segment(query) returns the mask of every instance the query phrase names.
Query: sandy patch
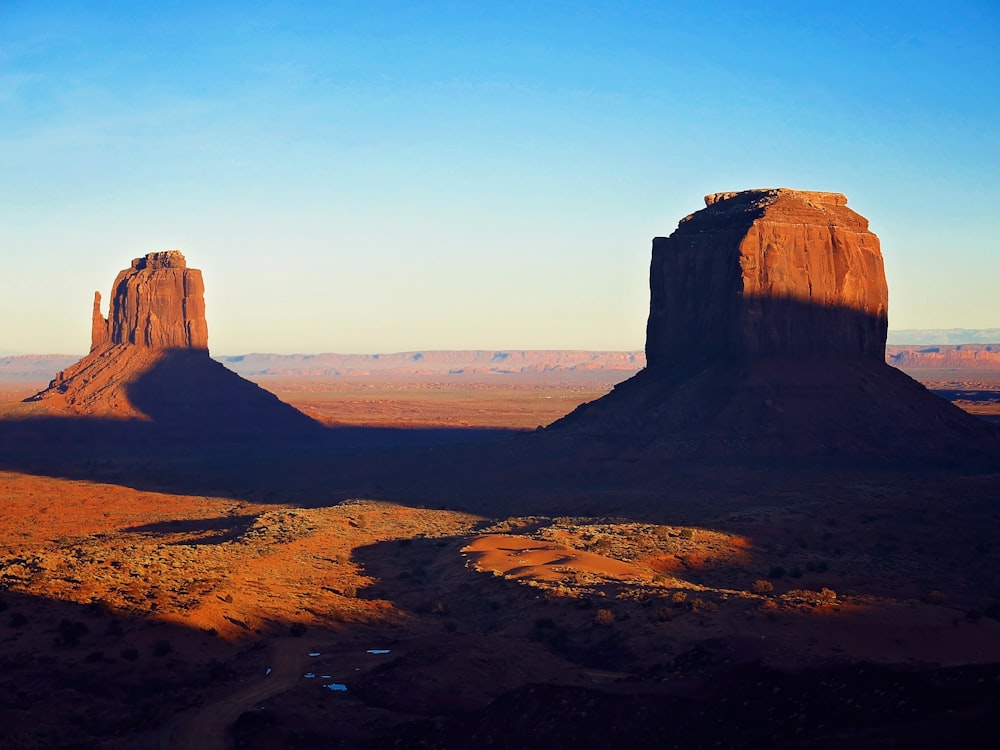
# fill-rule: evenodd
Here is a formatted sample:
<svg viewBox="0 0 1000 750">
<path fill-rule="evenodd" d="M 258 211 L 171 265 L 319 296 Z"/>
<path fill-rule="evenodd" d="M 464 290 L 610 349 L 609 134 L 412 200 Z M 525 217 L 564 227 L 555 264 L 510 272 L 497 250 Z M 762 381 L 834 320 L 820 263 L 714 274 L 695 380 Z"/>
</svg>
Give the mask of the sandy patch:
<svg viewBox="0 0 1000 750">
<path fill-rule="evenodd" d="M 599 577 L 621 581 L 648 581 L 653 577 L 650 571 L 620 560 L 589 552 L 577 550 L 567 546 L 518 536 L 500 535 L 485 535 L 477 538 L 462 548 L 462 552 L 477 569 L 521 580 L 560 582 L 575 574 L 588 574 Z"/>
</svg>

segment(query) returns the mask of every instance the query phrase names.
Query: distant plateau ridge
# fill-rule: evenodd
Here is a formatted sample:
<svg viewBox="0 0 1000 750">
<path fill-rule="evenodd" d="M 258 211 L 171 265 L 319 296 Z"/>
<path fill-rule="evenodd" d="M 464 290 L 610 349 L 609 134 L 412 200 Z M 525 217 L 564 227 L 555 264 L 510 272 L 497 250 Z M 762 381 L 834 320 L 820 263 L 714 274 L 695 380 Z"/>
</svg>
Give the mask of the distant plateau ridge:
<svg viewBox="0 0 1000 750">
<path fill-rule="evenodd" d="M 420 378 L 441 377 L 460 379 L 505 376 L 531 376 L 543 378 L 600 379 L 625 378 L 646 366 L 644 351 L 523 350 L 435 350 L 380 354 L 344 354 L 332 353 L 287 355 L 263 353 L 212 357 L 229 369 L 245 378 L 340 378 L 390 380 L 396 378 Z M 935 344 L 891 344 L 886 347 L 886 363 L 901 368 L 967 368 L 1000 370 L 1000 343 Z M 79 355 L 25 355 L 0 357 L 0 381 L 49 381 L 79 359 Z M 985 329 L 996 332 L 995 340 L 1000 340 L 1000 329 Z"/>
</svg>

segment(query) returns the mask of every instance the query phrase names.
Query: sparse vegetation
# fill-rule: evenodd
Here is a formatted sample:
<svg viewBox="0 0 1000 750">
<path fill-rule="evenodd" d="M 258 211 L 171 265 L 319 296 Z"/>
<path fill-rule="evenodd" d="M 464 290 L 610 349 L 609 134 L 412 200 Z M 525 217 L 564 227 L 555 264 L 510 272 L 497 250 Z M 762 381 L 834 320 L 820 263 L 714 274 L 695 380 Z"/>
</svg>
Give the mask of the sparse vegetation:
<svg viewBox="0 0 1000 750">
<path fill-rule="evenodd" d="M 614 613 L 609 608 L 600 608 L 595 612 L 593 620 L 597 625 L 606 626 L 613 624 L 616 618 Z"/>
<path fill-rule="evenodd" d="M 689 606 L 692 612 L 702 614 L 715 611 L 719 608 L 715 602 L 697 597 L 690 601 Z"/>
<path fill-rule="evenodd" d="M 775 617 L 779 609 L 778 603 L 771 599 L 767 599 L 761 603 L 758 609 L 761 613 L 772 619 Z"/>
</svg>

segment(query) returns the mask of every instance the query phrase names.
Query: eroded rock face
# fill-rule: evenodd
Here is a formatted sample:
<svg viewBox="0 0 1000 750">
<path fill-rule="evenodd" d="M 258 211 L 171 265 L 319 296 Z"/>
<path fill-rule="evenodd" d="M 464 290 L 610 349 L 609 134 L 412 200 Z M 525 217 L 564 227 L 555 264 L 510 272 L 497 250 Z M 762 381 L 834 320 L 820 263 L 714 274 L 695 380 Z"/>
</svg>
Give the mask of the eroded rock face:
<svg viewBox="0 0 1000 750">
<path fill-rule="evenodd" d="M 646 349 L 649 368 L 675 365 L 679 359 L 689 361 L 776 358 L 883 361 L 887 327 L 887 288 L 878 238 L 868 230 L 868 220 L 848 208 L 843 194 L 799 191 L 780 188 L 717 193 L 705 197 L 706 208 L 683 219 L 672 236 L 654 239 L 650 276 L 651 298 Z"/>
<path fill-rule="evenodd" d="M 91 352 L 104 344 L 128 344 L 157 349 L 183 348 L 208 349 L 208 339 L 204 300 L 204 285 L 200 269 L 188 269 L 182 252 L 171 250 L 151 253 L 133 260 L 130 268 L 120 272 L 114 282 L 108 319 L 104 319 L 100 312 L 100 294 L 95 295 Z"/>
</svg>

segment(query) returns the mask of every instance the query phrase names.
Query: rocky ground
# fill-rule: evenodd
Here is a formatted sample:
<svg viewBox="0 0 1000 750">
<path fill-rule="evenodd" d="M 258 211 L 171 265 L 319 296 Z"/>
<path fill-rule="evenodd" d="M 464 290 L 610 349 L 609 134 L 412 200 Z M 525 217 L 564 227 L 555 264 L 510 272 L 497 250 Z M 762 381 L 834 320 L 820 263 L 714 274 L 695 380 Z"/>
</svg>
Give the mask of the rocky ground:
<svg viewBox="0 0 1000 750">
<path fill-rule="evenodd" d="M 0 743 L 5 747 L 192 747 L 310 747 L 496 747 L 641 746 L 654 740 L 686 746 L 866 747 L 904 736 L 931 746 L 984 724 L 1000 704 L 1000 558 L 995 547 L 997 474 L 892 474 L 806 471 L 777 478 L 739 468 L 697 476 L 627 464 L 617 476 L 635 474 L 631 487 L 559 480 L 522 497 L 503 488 L 477 496 L 434 475 L 441 448 L 416 455 L 427 471 L 412 476 L 424 489 L 408 501 L 395 486 L 406 486 L 399 436 L 365 451 L 336 444 L 308 454 L 273 446 L 227 463 L 226 451 L 133 451 L 112 445 L 57 460 L 50 448 L 29 446 L 16 431 L 5 437 L 0 489 L 4 510 L 0 538 L 0 635 L 2 654 Z M 327 490 L 351 474 L 367 479 Z"/>
</svg>

